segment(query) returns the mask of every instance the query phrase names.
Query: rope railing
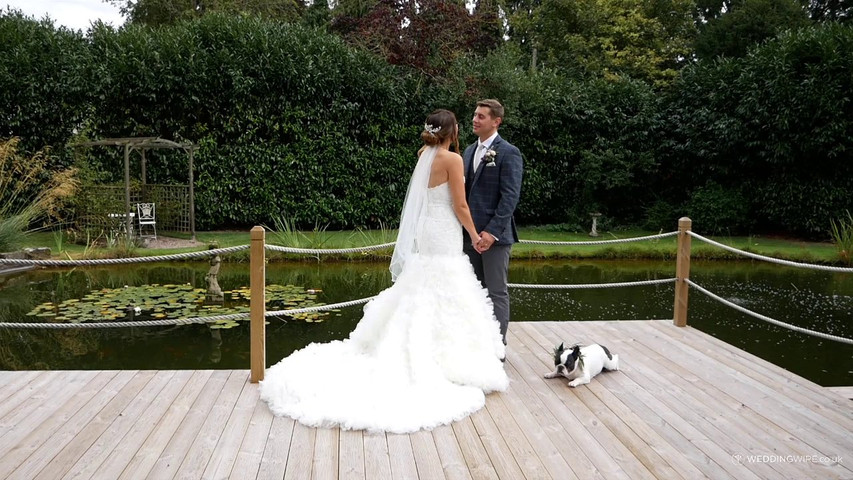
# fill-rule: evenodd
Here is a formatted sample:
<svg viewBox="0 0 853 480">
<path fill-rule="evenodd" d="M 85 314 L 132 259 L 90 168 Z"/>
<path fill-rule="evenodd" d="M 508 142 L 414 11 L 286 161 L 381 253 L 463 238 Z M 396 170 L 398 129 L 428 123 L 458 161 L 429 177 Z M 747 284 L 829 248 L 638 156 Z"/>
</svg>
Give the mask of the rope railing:
<svg viewBox="0 0 853 480">
<path fill-rule="evenodd" d="M 249 249 L 249 244 L 230 247 L 175 254 L 107 259 L 79 259 L 57 260 L 15 259 L 6 259 L 0 258 L 0 264 L 17 265 L 59 267 L 89 266 L 127 264 L 182 260 L 207 257 L 238 252 Z M 371 246 L 333 249 L 314 249 L 278 246 L 279 245 L 265 245 L 265 249 L 284 253 L 317 255 L 318 254 L 340 254 L 366 252 L 384 249 L 394 246 L 395 242 L 390 242 Z"/>
<path fill-rule="evenodd" d="M 231 246 L 230 247 L 166 255 L 161 255 L 141 257 L 134 257 L 110 259 L 80 259 L 58 260 L 14 259 L 0 259 L 0 264 L 19 265 L 30 265 L 54 267 L 64 267 L 85 266 L 108 265 L 126 264 L 171 261 L 214 256 L 215 255 L 233 253 L 249 249 L 249 245 Z"/>
<path fill-rule="evenodd" d="M 688 279 L 687 283 L 709 297 L 723 304 L 755 318 L 759 319 L 777 326 L 801 333 L 807 334 L 821 338 L 848 344 L 853 344 L 853 339 L 843 337 L 825 333 L 801 327 L 780 321 L 752 311 L 723 298 L 719 296 Z"/>
<path fill-rule="evenodd" d="M 588 246 L 612 244 L 626 243 L 644 241 L 659 239 L 678 235 L 677 231 L 664 233 L 646 236 L 617 239 L 590 241 L 550 241 L 528 240 L 521 240 L 518 242 L 524 244 L 545 245 L 549 245 L 570 246 L 574 245 L 579 246 Z"/>
<path fill-rule="evenodd" d="M 9 259 L 0 258 L 0 264 L 28 266 L 68 267 L 83 266 L 113 265 L 172 261 L 208 257 L 216 255 L 233 253 L 249 249 L 249 244 L 230 247 L 174 254 L 110 259 L 77 259 L 57 260 Z M 265 249 L 282 253 L 318 255 L 360 253 L 364 253 L 393 247 L 396 242 L 386 243 L 361 247 L 320 249 L 293 247 L 266 244 Z M 535 245 L 586 246 L 625 243 L 659 239 L 677 235 L 677 231 L 647 236 L 595 241 L 554 241 L 520 240 L 520 243 Z"/>
<path fill-rule="evenodd" d="M 391 247 L 395 245 L 396 242 L 389 242 L 387 243 L 370 246 L 349 248 L 329 249 L 311 249 L 305 248 L 287 247 L 275 245 L 264 245 L 267 250 L 275 251 L 284 253 L 303 254 L 317 255 L 322 254 L 337 254 L 356 253 L 373 251 Z"/>
<path fill-rule="evenodd" d="M 224 315 L 175 319 L 168 319 L 144 321 L 90 322 L 70 323 L 1 322 L 0 328 L 35 328 L 58 329 L 83 328 L 85 329 L 164 326 L 172 326 L 213 323 L 219 321 L 244 319 L 249 317 L 250 313 L 237 313 Z M 612 288 L 651 285 L 676 282 L 676 278 L 669 278 L 630 282 L 620 282 L 600 284 L 569 284 L 565 285 L 553 284 L 508 284 L 509 288 L 536 289 L 587 289 Z M 276 311 L 266 311 L 264 317 L 275 317 L 340 309 L 369 302 L 376 296 L 372 296 L 359 299 L 332 304 Z"/>
<path fill-rule="evenodd" d="M 848 273 L 853 273 L 853 268 L 849 268 L 829 266 L 804 263 L 790 261 L 762 255 L 757 254 L 738 249 L 715 241 L 702 236 L 691 231 L 687 231 L 689 235 L 707 243 L 731 252 L 751 258 L 755 259 L 788 266 L 817 270 Z"/>
<path fill-rule="evenodd" d="M 508 287 L 512 288 L 533 289 L 587 289 L 610 288 L 651 285 L 669 283 L 673 283 L 678 279 L 674 278 L 658 279 L 641 281 L 627 282 L 619 282 L 596 284 L 567 284 L 563 285 L 531 284 L 523 284 L 509 283 Z"/>
<path fill-rule="evenodd" d="M 705 294 L 742 312 L 781 327 L 827 339 L 853 344 L 852 340 L 791 325 L 750 311 L 718 296 L 691 281 L 689 275 L 690 238 L 694 237 L 707 243 L 737 254 L 755 259 L 789 266 L 836 272 L 853 272 L 853 268 L 847 268 L 799 263 L 747 252 L 709 239 L 691 231 L 689 218 L 679 219 L 679 231 L 622 239 L 583 241 L 555 241 L 521 240 L 520 243 L 533 245 L 588 246 L 624 243 L 654 240 L 678 235 L 676 278 L 600 284 L 584 284 L 550 285 L 509 283 L 509 288 L 534 289 L 594 289 L 652 285 L 671 283 L 676 284 L 674 322 L 678 326 L 686 326 L 687 285 L 693 286 Z M 69 260 L 44 260 L 0 259 L 0 265 L 30 265 L 59 267 L 120 264 L 182 260 L 237 252 L 249 249 L 250 244 L 230 247 L 169 255 L 113 259 Z M 167 326 L 214 323 L 218 321 L 255 318 L 253 312 L 227 315 L 143 321 L 60 323 L 0 323 L 0 328 L 101 328 Z M 345 254 L 374 251 L 392 247 L 396 242 L 361 247 L 326 249 L 288 247 L 265 244 L 263 230 L 256 226 L 252 233 L 252 245 L 259 240 L 259 251 L 252 247 L 252 261 L 254 266 L 256 252 L 262 266 L 264 250 L 293 254 L 321 255 L 326 254 Z M 374 296 L 361 299 L 327 305 L 269 312 L 264 311 L 260 318 L 332 310 L 369 302 Z M 257 380 L 255 370 L 259 369 L 253 356 L 253 381 Z"/>
</svg>

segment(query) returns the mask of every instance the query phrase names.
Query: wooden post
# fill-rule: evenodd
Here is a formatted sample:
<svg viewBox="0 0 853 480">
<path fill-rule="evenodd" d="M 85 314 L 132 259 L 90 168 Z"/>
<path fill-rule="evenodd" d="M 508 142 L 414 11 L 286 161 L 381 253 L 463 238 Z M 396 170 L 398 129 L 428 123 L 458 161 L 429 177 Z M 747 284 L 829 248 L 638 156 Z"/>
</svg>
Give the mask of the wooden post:
<svg viewBox="0 0 853 480">
<path fill-rule="evenodd" d="M 122 218 L 125 223 L 126 244 L 129 246 L 131 244 L 132 220 L 130 213 L 130 173 L 129 158 L 130 148 L 129 144 L 124 144 L 124 169 L 125 191 L 125 205 L 124 214 Z"/>
<path fill-rule="evenodd" d="M 688 284 L 690 264 L 691 237 L 687 232 L 691 230 L 692 222 L 690 218 L 686 217 L 681 217 L 678 222 L 678 237 L 675 292 L 674 311 L 674 325 L 681 327 L 686 326 L 688 303 Z"/>
<path fill-rule="evenodd" d="M 265 229 L 260 226 L 256 226 L 251 229 L 250 260 L 250 360 L 251 368 L 250 383 L 257 383 L 264 379 L 265 361 L 265 247 Z"/>
<path fill-rule="evenodd" d="M 141 181 L 144 188 L 147 183 L 146 168 L 146 149 L 142 148 L 140 151 L 141 157 Z M 145 202 L 146 200 L 144 196 L 141 201 Z"/>
<path fill-rule="evenodd" d="M 194 158 L 193 160 L 195 146 L 189 148 L 189 213 L 190 227 L 193 241 L 196 241 L 195 219 L 194 204 L 194 177 L 193 168 Z"/>
</svg>

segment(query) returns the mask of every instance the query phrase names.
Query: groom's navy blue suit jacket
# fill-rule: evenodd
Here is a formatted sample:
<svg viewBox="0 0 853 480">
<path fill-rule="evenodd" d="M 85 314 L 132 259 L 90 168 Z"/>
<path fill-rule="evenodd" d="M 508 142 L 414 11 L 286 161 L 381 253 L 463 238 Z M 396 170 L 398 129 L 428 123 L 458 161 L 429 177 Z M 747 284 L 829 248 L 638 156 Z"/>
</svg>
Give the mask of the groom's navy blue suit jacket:
<svg viewBox="0 0 853 480">
<path fill-rule="evenodd" d="M 476 229 L 480 232 L 487 231 L 499 240 L 495 243 L 506 245 L 518 242 L 518 236 L 513 214 L 520 197 L 523 167 L 523 160 L 519 149 L 497 135 L 490 148 L 496 152 L 493 166 L 488 165 L 484 159 L 480 164 L 476 172 L 472 172 L 473 156 L 478 144 L 477 141 L 466 148 L 463 155 L 466 180 L 466 196 Z"/>
</svg>

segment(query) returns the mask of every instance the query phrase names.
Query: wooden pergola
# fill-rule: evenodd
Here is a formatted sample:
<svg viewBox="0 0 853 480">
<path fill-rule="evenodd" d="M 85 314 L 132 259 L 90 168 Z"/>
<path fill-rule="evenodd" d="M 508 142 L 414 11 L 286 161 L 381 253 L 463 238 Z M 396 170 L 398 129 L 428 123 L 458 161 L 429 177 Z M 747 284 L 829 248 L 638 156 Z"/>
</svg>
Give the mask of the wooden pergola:
<svg viewBox="0 0 853 480">
<path fill-rule="evenodd" d="M 109 138 L 93 141 L 82 142 L 72 145 L 76 147 L 107 146 L 114 146 L 123 147 L 124 161 L 125 203 L 126 212 L 130 212 L 130 190 L 130 151 L 140 151 L 141 159 L 141 184 L 146 185 L 146 151 L 150 149 L 182 149 L 188 154 L 189 192 L 189 210 L 190 228 L 193 240 L 196 239 L 194 212 L 194 177 L 193 170 L 194 152 L 200 147 L 190 142 L 179 143 L 157 137 L 129 137 L 125 138 Z M 132 230 L 132 220 L 130 215 L 125 215 L 126 227 L 126 232 L 129 241 Z"/>
</svg>

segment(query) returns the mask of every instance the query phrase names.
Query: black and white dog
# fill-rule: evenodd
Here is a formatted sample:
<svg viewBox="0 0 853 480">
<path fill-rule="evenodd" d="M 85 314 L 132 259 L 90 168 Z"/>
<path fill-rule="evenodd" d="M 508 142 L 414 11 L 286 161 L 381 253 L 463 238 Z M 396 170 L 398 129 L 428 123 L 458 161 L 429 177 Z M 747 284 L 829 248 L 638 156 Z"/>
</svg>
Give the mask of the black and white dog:
<svg viewBox="0 0 853 480">
<path fill-rule="evenodd" d="M 569 379 L 568 386 L 573 387 L 589 383 L 592 377 L 600 373 L 602 369 L 613 370 L 619 370 L 619 362 L 618 355 L 612 355 L 606 347 L 596 344 L 586 346 L 576 345 L 567 350 L 562 343 L 554 350 L 555 371 L 545 374 L 546 380 L 562 376 Z"/>
</svg>

